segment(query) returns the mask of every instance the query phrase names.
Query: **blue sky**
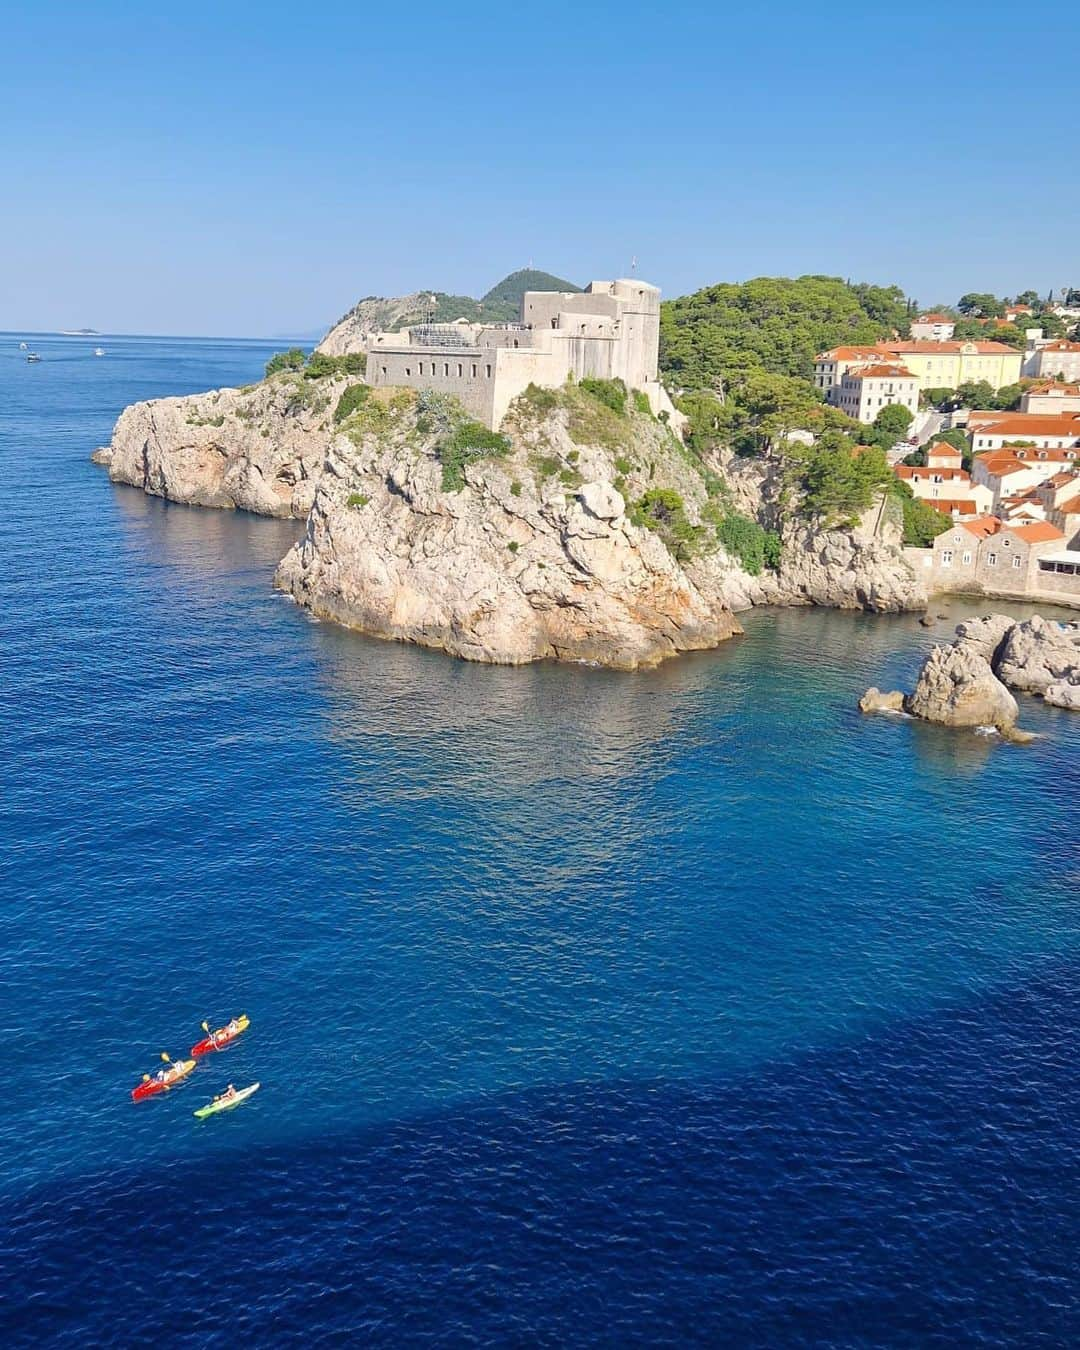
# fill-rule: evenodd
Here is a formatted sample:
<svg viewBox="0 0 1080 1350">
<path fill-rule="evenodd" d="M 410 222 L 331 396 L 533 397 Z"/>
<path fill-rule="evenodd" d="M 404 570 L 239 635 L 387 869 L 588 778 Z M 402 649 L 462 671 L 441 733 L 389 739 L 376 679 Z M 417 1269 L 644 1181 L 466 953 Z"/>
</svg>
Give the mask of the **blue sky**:
<svg viewBox="0 0 1080 1350">
<path fill-rule="evenodd" d="M 0 140 L 6 190 L 0 218 L 0 329 L 91 326 L 106 331 L 263 335 L 320 328 L 362 296 L 431 287 L 475 295 L 528 261 L 577 281 L 625 273 L 636 255 L 639 273 L 671 294 L 756 275 L 820 272 L 901 285 L 923 303 L 953 299 L 964 291 L 1080 285 L 1080 239 L 1074 198 L 1080 175 L 1074 83 L 1037 70 L 1079 46 L 1080 6 L 1060 5 L 1033 30 L 1018 8 L 966 0 L 897 6 L 666 4 L 347 3 L 154 6 L 101 1 L 9 7 L 0 23 L 0 69 L 5 107 Z"/>
</svg>

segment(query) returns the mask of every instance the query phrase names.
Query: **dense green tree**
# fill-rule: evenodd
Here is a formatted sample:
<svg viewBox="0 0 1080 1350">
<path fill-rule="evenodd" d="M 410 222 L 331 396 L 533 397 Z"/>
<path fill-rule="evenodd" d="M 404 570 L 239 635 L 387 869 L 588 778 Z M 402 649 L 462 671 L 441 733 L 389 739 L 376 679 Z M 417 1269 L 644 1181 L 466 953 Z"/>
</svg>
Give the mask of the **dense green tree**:
<svg viewBox="0 0 1080 1350">
<path fill-rule="evenodd" d="M 907 333 L 908 315 L 903 295 L 898 288 L 848 284 L 836 277 L 805 276 L 797 278 L 759 278 L 740 284 L 724 283 L 663 303 L 661 314 L 661 365 L 670 382 L 685 389 L 722 389 L 741 373 L 757 370 L 811 381 L 816 352 L 842 343 L 868 345 L 895 332 Z"/>
<path fill-rule="evenodd" d="M 883 436 L 890 436 L 893 441 L 902 439 L 907 433 L 913 420 L 913 415 L 909 409 L 899 404 L 891 404 L 882 408 L 877 415 L 873 425 L 876 432 Z"/>
<path fill-rule="evenodd" d="M 265 374 L 267 378 L 282 371 L 303 369 L 306 358 L 302 349 L 293 347 L 287 351 L 274 354 L 267 363 L 265 369 Z"/>
<path fill-rule="evenodd" d="M 787 454 L 803 493 L 803 510 L 807 514 L 821 518 L 828 525 L 852 524 L 869 508 L 882 489 L 895 480 L 884 453 L 879 447 L 856 447 L 850 438 L 839 432 L 827 431 L 820 436 L 813 446 L 793 446 Z"/>
<path fill-rule="evenodd" d="M 889 490 L 900 500 L 903 512 L 903 543 L 908 546 L 919 547 L 930 547 L 937 536 L 952 526 L 952 518 L 934 508 L 928 503 L 915 497 L 908 484 L 894 478 Z"/>
<path fill-rule="evenodd" d="M 960 405 L 983 410 L 993 408 L 995 404 L 995 389 L 986 381 L 974 381 L 961 384 L 955 392 Z"/>
<path fill-rule="evenodd" d="M 1004 311 L 1004 302 L 989 293 L 966 293 L 957 303 L 957 308 L 961 314 L 978 317 L 1000 317 Z"/>
<path fill-rule="evenodd" d="M 1015 296 L 1013 303 L 1026 305 L 1036 309 L 1041 306 L 1041 299 L 1037 292 L 1029 289 L 1022 292 Z"/>
</svg>

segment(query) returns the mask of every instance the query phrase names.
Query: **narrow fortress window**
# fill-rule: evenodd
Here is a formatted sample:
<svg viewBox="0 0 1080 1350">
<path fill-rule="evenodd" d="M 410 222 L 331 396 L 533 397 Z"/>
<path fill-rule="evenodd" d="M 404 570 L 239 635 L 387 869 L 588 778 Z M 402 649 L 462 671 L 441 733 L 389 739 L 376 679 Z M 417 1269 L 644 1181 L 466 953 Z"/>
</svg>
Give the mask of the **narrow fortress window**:
<svg viewBox="0 0 1080 1350">
<path fill-rule="evenodd" d="M 450 371 L 450 367 L 448 362 L 444 362 L 444 377 L 449 377 Z"/>
<path fill-rule="evenodd" d="M 411 377 L 411 367 L 405 367 L 405 373 L 407 377 Z"/>
<path fill-rule="evenodd" d="M 463 364 L 459 362 L 457 366 L 457 374 L 459 378 L 463 376 Z"/>
<path fill-rule="evenodd" d="M 486 365 L 486 377 L 491 379 L 492 373 L 492 366 L 490 363 Z"/>
<path fill-rule="evenodd" d="M 477 377 L 478 371 L 478 367 L 476 363 L 473 363 L 471 367 L 471 374 L 473 378 Z"/>
<path fill-rule="evenodd" d="M 513 347 L 518 349 L 519 345 L 519 340 L 514 338 L 513 343 Z"/>
<path fill-rule="evenodd" d="M 552 329 L 557 329 L 558 325 L 558 318 L 554 316 L 551 320 L 551 325 Z"/>
<path fill-rule="evenodd" d="M 382 373 L 384 377 L 387 375 L 387 368 L 385 365 L 381 367 Z"/>
</svg>

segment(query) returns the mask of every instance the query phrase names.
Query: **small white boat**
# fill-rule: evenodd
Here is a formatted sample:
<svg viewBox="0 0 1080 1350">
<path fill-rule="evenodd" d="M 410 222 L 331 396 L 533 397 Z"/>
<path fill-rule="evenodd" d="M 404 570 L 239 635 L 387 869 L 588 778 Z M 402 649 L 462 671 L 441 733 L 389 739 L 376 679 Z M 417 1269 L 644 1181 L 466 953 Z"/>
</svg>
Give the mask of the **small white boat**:
<svg viewBox="0 0 1080 1350">
<path fill-rule="evenodd" d="M 26 350 L 28 345 L 25 341 L 20 341 L 19 346 L 20 350 Z"/>
<path fill-rule="evenodd" d="M 95 357 L 104 357 L 106 353 L 104 349 L 96 346 L 93 353 Z"/>
<path fill-rule="evenodd" d="M 40 362 L 42 358 L 35 352 L 29 352 L 26 358 L 27 362 L 32 363 Z"/>
</svg>

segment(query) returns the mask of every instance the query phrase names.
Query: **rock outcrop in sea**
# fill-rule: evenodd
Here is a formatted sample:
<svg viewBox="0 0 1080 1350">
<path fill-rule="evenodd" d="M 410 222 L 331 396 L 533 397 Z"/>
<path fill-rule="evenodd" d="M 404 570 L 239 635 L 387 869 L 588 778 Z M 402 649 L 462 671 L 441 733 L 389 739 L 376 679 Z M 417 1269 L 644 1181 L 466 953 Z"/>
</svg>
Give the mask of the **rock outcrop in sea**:
<svg viewBox="0 0 1080 1350">
<path fill-rule="evenodd" d="M 332 365 L 330 375 L 288 369 L 250 387 L 132 405 L 118 420 L 110 446 L 95 454 L 115 479 L 178 502 L 307 519 L 306 535 L 278 566 L 277 584 L 315 614 L 381 636 L 433 646 L 469 659 L 513 663 L 549 657 L 633 668 L 717 643 L 740 631 L 733 612 L 760 604 L 818 604 L 878 610 L 921 608 L 926 595 L 900 552 L 900 523 L 875 508 L 851 528 L 824 529 L 778 510 L 783 485 L 775 462 L 718 458 L 706 465 L 660 421 L 628 399 L 620 412 L 578 386 L 533 391 L 517 401 L 497 438 L 468 422 L 458 404 L 436 395 L 369 387 Z M 778 567 L 746 566 L 720 544 L 719 522 L 731 509 L 778 528 L 783 538 Z"/>
<path fill-rule="evenodd" d="M 1014 730 L 1019 711 L 1012 689 L 1039 695 L 1049 704 L 1080 711 L 1080 624 L 1062 625 L 1037 615 L 1020 623 L 1005 615 L 995 614 L 962 621 L 956 628 L 956 639 L 949 645 L 934 647 L 924 663 L 913 692 L 867 690 L 859 702 L 860 711 L 869 712 L 902 710 L 930 722 L 957 727 L 993 726 L 1017 739 L 1027 736 Z"/>
</svg>

